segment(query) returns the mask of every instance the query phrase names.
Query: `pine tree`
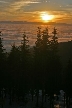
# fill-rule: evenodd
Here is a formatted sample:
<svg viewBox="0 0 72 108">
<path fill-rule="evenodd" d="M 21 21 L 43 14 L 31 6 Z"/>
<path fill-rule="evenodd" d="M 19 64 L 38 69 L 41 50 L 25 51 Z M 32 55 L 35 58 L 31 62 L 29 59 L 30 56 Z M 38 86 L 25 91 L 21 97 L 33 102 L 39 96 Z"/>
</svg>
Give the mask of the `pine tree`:
<svg viewBox="0 0 72 108">
<path fill-rule="evenodd" d="M 8 79 L 7 88 L 9 89 L 10 99 L 10 103 L 9 101 L 10 105 L 11 105 L 14 94 L 13 95 L 14 90 L 15 88 L 15 90 L 19 88 L 21 75 L 20 73 L 21 69 L 20 64 L 21 64 L 20 59 L 20 54 L 19 47 L 16 46 L 15 43 L 14 43 L 11 48 L 10 52 L 8 54 L 8 77 L 7 81 Z"/>
<path fill-rule="evenodd" d="M 19 71 L 20 71 L 20 51 L 19 51 L 19 48 L 15 45 L 15 43 L 12 46 L 11 50 L 10 51 L 8 56 L 8 65 L 10 66 L 8 68 L 9 68 L 9 72 L 10 74 L 9 74 L 11 78 L 10 79 L 12 79 L 12 81 L 15 81 L 15 82 L 12 82 L 12 84 L 9 84 L 14 86 L 13 84 L 15 84 L 15 82 L 17 82 L 17 80 L 20 75 L 19 75 Z M 16 80 L 16 81 L 15 80 Z"/>
<path fill-rule="evenodd" d="M 39 90 L 41 87 L 41 74 L 42 68 L 41 70 L 42 65 L 41 67 L 42 57 L 42 44 L 41 33 L 41 29 L 42 28 L 38 27 L 37 36 L 37 41 L 35 42 L 34 51 L 34 63 L 35 71 L 34 69 L 35 72 L 33 74 L 34 78 L 34 82 L 35 88 L 33 88 L 37 90 L 36 91 L 37 101 L 36 106 L 38 106 L 38 100 L 39 94 Z"/>
<path fill-rule="evenodd" d="M 66 69 L 66 79 L 65 83 L 64 87 L 65 85 L 66 98 L 66 107 L 69 108 L 70 103 L 70 99 L 72 96 L 72 62 L 71 58 L 69 58 L 68 63 Z"/>
<path fill-rule="evenodd" d="M 3 69 L 3 61 L 4 63 L 3 58 L 4 60 L 3 56 L 4 56 L 3 52 L 4 54 L 3 50 L 4 52 L 3 48 L 1 35 L 2 35 L 0 30 L 0 76 L 1 82 L 0 80 L 0 85 L 2 85 L 3 81 L 2 83 L 3 73 L 2 75 Z M 1 93 L 2 86 L 0 86 L 0 93 Z M 0 95 L 1 95 L 2 94 L 0 94 Z"/>
<path fill-rule="evenodd" d="M 1 36 L 2 36 L 2 32 L 0 30 L 0 96 L 3 101 L 3 88 L 5 87 L 5 83 L 6 79 L 5 81 L 6 76 L 4 75 L 6 75 L 5 72 L 6 71 L 5 68 L 5 63 L 6 61 L 4 49 Z M 3 108 L 3 104 L 2 103 L 2 108 Z M 1 92 L 2 92 L 2 93 L 1 94 Z"/>
<path fill-rule="evenodd" d="M 42 28 L 38 27 L 37 36 L 37 41 L 35 43 L 36 47 L 35 45 L 35 49 L 37 52 L 37 54 L 39 54 L 41 49 L 42 45 L 41 33 L 41 29 Z"/>
<path fill-rule="evenodd" d="M 50 66 L 49 64 L 50 70 L 50 83 L 51 87 L 50 90 L 51 88 L 50 92 L 51 96 L 50 95 L 51 98 L 51 102 L 53 100 L 53 96 L 55 92 L 56 94 L 58 92 L 60 88 L 60 84 L 61 72 L 61 65 L 60 58 L 58 54 L 58 40 L 57 33 L 57 29 L 54 28 L 53 33 L 52 31 L 53 35 L 50 45 L 50 64 L 49 62 Z M 53 103 L 52 104 L 53 106 Z"/>
<path fill-rule="evenodd" d="M 47 80 L 49 69 L 48 70 L 49 66 L 48 68 L 49 61 L 49 57 L 50 47 L 50 43 L 49 36 L 50 38 L 48 31 L 49 33 L 48 28 L 45 28 L 45 30 L 43 30 L 42 35 L 42 45 L 41 58 L 42 59 L 41 64 L 42 74 L 41 72 L 42 77 L 41 75 L 42 78 L 43 86 L 45 86 L 45 84 L 47 81 Z"/>
<path fill-rule="evenodd" d="M 42 49 L 42 44 L 41 33 L 41 29 L 42 28 L 38 27 L 37 36 L 37 42 L 36 40 L 34 49 L 35 53 L 35 60 L 36 64 L 39 63 L 37 66 L 39 66 L 40 68 L 41 63 L 40 63 L 41 59 Z"/>
<path fill-rule="evenodd" d="M 21 74 L 21 78 L 20 83 L 21 81 L 21 86 L 20 87 L 25 90 L 28 91 L 26 90 L 29 85 L 28 86 L 29 80 L 28 82 L 29 76 L 29 71 L 30 67 L 29 69 L 30 58 L 29 45 L 28 43 L 29 41 L 24 31 L 22 42 L 21 40 L 21 45 L 19 46 L 20 54 L 21 70 L 20 73 Z"/>
<path fill-rule="evenodd" d="M 48 74 L 47 70 L 48 64 L 48 60 L 49 54 L 48 56 L 49 48 L 49 41 L 48 28 L 46 28 L 42 33 L 41 30 L 38 26 L 37 36 L 37 40 L 35 44 L 34 51 L 35 49 L 35 68 L 36 66 L 35 71 L 36 75 L 35 73 L 36 80 L 36 84 L 35 85 L 37 84 L 37 88 L 38 86 L 37 91 L 37 104 L 38 102 L 38 89 L 42 89 L 42 107 L 43 105 L 44 90 L 44 87 L 47 80 L 46 79 Z"/>
<path fill-rule="evenodd" d="M 58 48 L 58 41 L 57 32 L 57 28 L 56 30 L 54 26 L 54 31 L 52 32 L 53 36 L 51 42 L 51 48 L 53 55 L 56 54 L 57 54 Z"/>
<path fill-rule="evenodd" d="M 25 33 L 24 31 L 23 38 L 23 39 L 21 43 L 20 49 L 21 53 L 21 57 L 22 63 L 23 61 L 26 65 L 27 58 L 29 55 L 29 47 L 28 42 L 29 42 Z"/>
<path fill-rule="evenodd" d="M 45 91 L 49 82 L 49 78 L 48 80 L 49 74 L 49 66 L 48 68 L 49 64 L 49 57 L 50 47 L 50 43 L 49 36 L 50 38 L 48 28 L 46 28 L 43 30 L 42 37 L 42 75 L 41 73 L 42 81 L 42 108 L 43 106 L 44 93 L 44 89 Z"/>
<path fill-rule="evenodd" d="M 22 40 L 20 48 L 21 48 L 21 52 L 22 51 L 25 53 L 28 49 L 29 47 L 28 42 L 29 42 L 25 33 L 25 31 L 23 35 L 23 40 Z"/>
<path fill-rule="evenodd" d="M 46 52 L 48 50 L 49 42 L 49 37 L 48 28 L 45 28 L 45 30 L 43 30 L 42 38 L 43 50 Z"/>
<path fill-rule="evenodd" d="M 36 66 L 35 71 L 36 69 L 40 72 L 37 73 L 40 73 L 41 65 L 41 61 L 42 49 L 42 44 L 41 33 L 41 29 L 42 28 L 38 27 L 37 36 L 37 42 L 36 40 L 34 48 L 34 52 L 35 56 L 34 54 L 35 64 L 35 68 Z"/>
<path fill-rule="evenodd" d="M 19 47 L 20 51 L 20 55 L 21 65 L 22 71 L 27 71 L 28 60 L 29 56 L 29 47 L 28 42 L 29 42 L 25 33 L 26 32 L 24 32 L 22 41 L 20 46 Z"/>
<path fill-rule="evenodd" d="M 0 58 L 1 60 L 0 61 L 4 59 L 4 47 L 3 47 L 1 35 L 2 35 L 1 30 L 0 32 Z"/>
<path fill-rule="evenodd" d="M 4 70 L 5 69 L 5 49 L 4 50 L 3 43 L 2 43 L 2 39 L 1 36 L 2 36 L 2 32 L 0 31 L 0 74 L 2 74 L 0 75 L 1 79 L 3 78 L 4 75 L 3 75 L 3 73 L 5 70 Z M 2 77 L 1 75 L 3 75 Z"/>
<path fill-rule="evenodd" d="M 43 62 L 43 66 L 45 64 L 46 67 L 46 61 L 48 61 L 49 52 L 50 48 L 49 49 L 50 45 L 49 36 L 48 32 L 48 28 L 44 29 L 46 30 L 43 30 L 42 39 L 42 50 Z"/>
</svg>

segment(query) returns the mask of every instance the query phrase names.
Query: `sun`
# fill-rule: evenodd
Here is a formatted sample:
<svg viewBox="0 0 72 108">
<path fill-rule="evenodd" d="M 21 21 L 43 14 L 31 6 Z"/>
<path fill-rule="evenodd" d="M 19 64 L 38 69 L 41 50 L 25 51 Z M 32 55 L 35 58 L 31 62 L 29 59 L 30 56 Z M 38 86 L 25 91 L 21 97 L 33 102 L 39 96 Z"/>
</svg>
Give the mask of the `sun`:
<svg viewBox="0 0 72 108">
<path fill-rule="evenodd" d="M 41 16 L 41 20 L 44 20 L 42 21 L 47 22 L 53 19 L 55 17 L 52 15 L 48 15 L 50 14 L 43 12 L 45 13 L 41 13 L 40 18 Z"/>
</svg>

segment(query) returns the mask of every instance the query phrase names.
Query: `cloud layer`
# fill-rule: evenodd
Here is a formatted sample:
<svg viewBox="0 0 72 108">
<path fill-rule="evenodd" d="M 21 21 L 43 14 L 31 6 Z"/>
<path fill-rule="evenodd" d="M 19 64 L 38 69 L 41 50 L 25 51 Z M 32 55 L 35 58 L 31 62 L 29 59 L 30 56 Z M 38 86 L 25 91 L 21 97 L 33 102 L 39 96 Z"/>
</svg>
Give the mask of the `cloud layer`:
<svg viewBox="0 0 72 108">
<path fill-rule="evenodd" d="M 0 20 L 13 20 L 11 21 L 16 20 L 21 20 L 25 21 L 23 20 L 30 21 L 40 21 L 39 17 L 40 13 L 40 12 L 44 11 L 48 11 L 47 12 L 54 15 L 55 17 L 54 21 L 59 22 L 65 22 L 72 23 L 71 18 L 72 20 L 72 1 L 70 0 L 59 0 L 61 1 L 55 0 L 0 0 Z"/>
</svg>

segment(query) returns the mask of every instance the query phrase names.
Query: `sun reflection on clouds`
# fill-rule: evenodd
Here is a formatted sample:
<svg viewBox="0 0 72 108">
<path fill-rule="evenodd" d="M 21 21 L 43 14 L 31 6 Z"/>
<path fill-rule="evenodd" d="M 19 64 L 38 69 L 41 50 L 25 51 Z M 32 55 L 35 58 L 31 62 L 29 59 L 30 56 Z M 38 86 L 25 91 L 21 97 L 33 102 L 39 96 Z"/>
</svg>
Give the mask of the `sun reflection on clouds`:
<svg viewBox="0 0 72 108">
<path fill-rule="evenodd" d="M 54 15 L 52 15 L 47 12 L 41 12 L 40 14 L 41 20 L 45 21 L 43 22 L 48 22 L 53 20 L 54 19 Z"/>
<path fill-rule="evenodd" d="M 21 0 L 21 1 L 13 2 L 15 3 L 11 4 L 11 8 L 15 11 L 21 9 L 21 7 L 26 6 L 29 4 L 40 3 L 35 0 L 23 0 L 25 1 Z"/>
<path fill-rule="evenodd" d="M 7 20 L 5 21 L 9 20 L 14 21 L 16 20 L 19 21 L 17 20 L 21 21 L 19 20 L 25 21 L 23 20 L 28 21 L 39 21 L 37 22 L 41 21 L 39 17 L 40 13 L 41 12 L 46 11 L 50 13 L 50 15 L 54 15 L 54 17 L 53 21 L 69 23 L 72 23 L 72 1 L 70 0 L 66 0 L 64 3 L 64 0 L 59 0 L 61 1 L 55 0 L 0 0 L 0 20 Z"/>
</svg>

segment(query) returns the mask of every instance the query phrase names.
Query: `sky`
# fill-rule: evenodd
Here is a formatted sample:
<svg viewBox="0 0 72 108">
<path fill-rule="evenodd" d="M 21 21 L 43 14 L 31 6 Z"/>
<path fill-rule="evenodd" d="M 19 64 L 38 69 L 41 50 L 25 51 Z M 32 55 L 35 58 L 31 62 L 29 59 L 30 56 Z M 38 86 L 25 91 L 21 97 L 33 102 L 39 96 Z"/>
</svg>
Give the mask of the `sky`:
<svg viewBox="0 0 72 108">
<path fill-rule="evenodd" d="M 72 0 L 0 0 L 0 21 L 22 21 L 37 22 L 41 22 L 44 20 L 41 17 L 42 14 L 45 13 L 49 15 L 49 16 L 53 16 L 54 17 L 50 20 L 49 20 L 50 22 L 65 23 L 72 23 Z"/>
</svg>

